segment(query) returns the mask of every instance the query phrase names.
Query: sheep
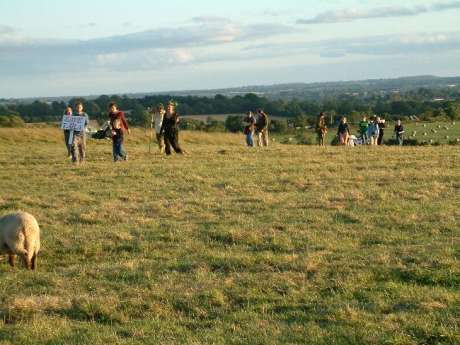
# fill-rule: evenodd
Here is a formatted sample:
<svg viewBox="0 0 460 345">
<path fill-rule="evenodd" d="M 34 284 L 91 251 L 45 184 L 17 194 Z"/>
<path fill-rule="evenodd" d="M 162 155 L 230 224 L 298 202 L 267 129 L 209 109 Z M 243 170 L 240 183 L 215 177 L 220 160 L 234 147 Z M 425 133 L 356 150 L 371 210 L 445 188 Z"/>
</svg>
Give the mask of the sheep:
<svg viewBox="0 0 460 345">
<path fill-rule="evenodd" d="M 35 218 L 31 215 L 25 212 L 18 212 L 18 213 L 7 215 L 0 218 L 0 254 L 7 254 L 9 258 L 9 264 L 14 268 L 16 256 L 19 255 L 23 260 L 27 269 L 31 270 L 35 270 L 37 266 L 37 256 L 40 249 L 40 228 Z"/>
</svg>

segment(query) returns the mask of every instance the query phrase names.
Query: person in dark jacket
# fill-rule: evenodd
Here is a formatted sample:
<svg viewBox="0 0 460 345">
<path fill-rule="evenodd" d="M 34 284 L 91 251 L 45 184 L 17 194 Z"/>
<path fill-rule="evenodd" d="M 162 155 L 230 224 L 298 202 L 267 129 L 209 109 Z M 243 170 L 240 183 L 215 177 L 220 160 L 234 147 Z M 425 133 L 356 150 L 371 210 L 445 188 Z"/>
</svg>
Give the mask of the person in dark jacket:
<svg viewBox="0 0 460 345">
<path fill-rule="evenodd" d="M 399 146 L 403 146 L 404 142 L 404 135 L 405 131 L 403 126 L 401 120 L 398 120 L 395 126 L 395 127 L 394 131 L 396 136 L 397 142 Z"/>
<path fill-rule="evenodd" d="M 338 136 L 340 145 L 346 146 L 348 144 L 350 136 L 351 135 L 349 126 L 347 122 L 347 118 L 343 116 L 338 127 L 338 131 L 337 136 Z"/>
<path fill-rule="evenodd" d="M 124 139 L 124 135 L 126 132 L 130 135 L 130 130 L 128 126 L 124 112 L 118 110 L 118 107 L 116 103 L 109 103 L 109 112 L 110 124 L 112 131 L 113 155 L 114 161 L 116 162 L 120 160 L 128 160 L 128 155 L 125 150 L 123 145 Z"/>
<path fill-rule="evenodd" d="M 258 116 L 256 122 L 255 127 L 258 140 L 258 146 L 261 147 L 268 147 L 269 145 L 269 120 L 268 116 L 262 109 L 258 109 L 257 112 Z"/>
<path fill-rule="evenodd" d="M 255 129 L 256 121 L 252 112 L 248 112 L 245 117 L 243 121 L 246 124 L 244 128 L 244 132 L 246 139 L 246 143 L 248 147 L 254 147 L 254 142 L 253 138 Z"/>
<path fill-rule="evenodd" d="M 384 131 L 386 127 L 386 123 L 385 119 L 378 118 L 379 134 L 377 141 L 377 145 L 383 145 L 384 137 Z"/>
<path fill-rule="evenodd" d="M 170 101 L 167 105 L 166 112 L 164 116 L 162 125 L 160 133 L 164 135 L 165 147 L 165 151 L 166 155 L 172 155 L 171 147 L 178 154 L 183 154 L 184 152 L 180 146 L 179 141 L 179 132 L 178 125 L 180 120 L 177 112 L 176 111 L 176 104 L 174 101 Z"/>
</svg>

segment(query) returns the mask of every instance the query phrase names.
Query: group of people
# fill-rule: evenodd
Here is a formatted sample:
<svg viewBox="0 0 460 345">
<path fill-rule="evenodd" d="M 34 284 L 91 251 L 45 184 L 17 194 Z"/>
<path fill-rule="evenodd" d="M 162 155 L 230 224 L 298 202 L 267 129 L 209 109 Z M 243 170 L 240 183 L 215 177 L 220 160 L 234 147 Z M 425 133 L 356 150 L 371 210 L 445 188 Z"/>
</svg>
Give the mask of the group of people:
<svg viewBox="0 0 460 345">
<path fill-rule="evenodd" d="M 337 135 L 338 143 L 344 146 L 352 144 L 370 145 L 374 146 L 379 145 L 383 145 L 384 141 L 384 136 L 386 127 L 386 123 L 385 119 L 375 116 L 368 120 L 367 116 L 364 116 L 362 120 L 359 123 L 359 138 L 354 137 L 351 132 L 351 130 L 346 117 L 342 117 L 338 126 Z M 325 145 L 326 135 L 328 131 L 327 121 L 324 113 L 321 113 L 318 119 L 316 129 L 318 136 L 318 143 L 321 147 Z M 398 145 L 402 146 L 404 143 L 404 136 L 405 130 L 400 119 L 396 123 L 394 131 Z M 356 138 L 356 142 L 351 140 Z"/>
<path fill-rule="evenodd" d="M 165 108 L 164 104 L 159 104 L 155 109 L 151 111 L 152 117 L 152 127 L 154 126 L 161 154 L 172 155 L 172 149 L 179 154 L 184 153 L 179 143 L 179 131 L 178 126 L 180 119 L 176 109 L 176 102 L 170 101 Z M 128 155 L 124 147 L 124 141 L 125 135 L 131 133 L 124 112 L 119 110 L 117 104 L 113 102 L 108 105 L 109 118 L 105 127 L 93 135 L 94 138 L 101 139 L 108 137 L 112 139 L 113 156 L 114 162 L 124 161 L 128 160 Z M 64 138 L 68 155 L 74 163 L 84 163 L 86 156 L 86 147 L 87 131 L 89 123 L 89 118 L 88 113 L 84 112 L 83 103 L 80 102 L 75 105 L 75 113 L 70 105 L 64 110 L 64 116 L 80 116 L 85 118 L 85 129 L 81 131 L 76 131 L 64 130 Z"/>
<path fill-rule="evenodd" d="M 245 125 L 244 130 L 244 134 L 246 138 L 246 143 L 248 147 L 255 147 L 254 138 L 255 135 L 257 139 L 257 145 L 260 147 L 268 147 L 269 143 L 269 120 L 268 115 L 261 109 L 256 110 L 256 115 L 251 111 L 247 113 L 244 119 L 244 123 Z"/>
</svg>

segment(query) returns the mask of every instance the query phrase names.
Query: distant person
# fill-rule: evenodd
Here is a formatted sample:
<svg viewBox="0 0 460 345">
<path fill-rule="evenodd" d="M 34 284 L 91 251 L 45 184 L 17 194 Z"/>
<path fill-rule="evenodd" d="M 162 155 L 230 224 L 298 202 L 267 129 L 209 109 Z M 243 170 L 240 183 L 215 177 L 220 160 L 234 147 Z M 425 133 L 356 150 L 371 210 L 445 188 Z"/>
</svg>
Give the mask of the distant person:
<svg viewBox="0 0 460 345">
<path fill-rule="evenodd" d="M 368 132 L 369 123 L 367 117 L 368 116 L 364 116 L 362 120 L 359 123 L 359 132 L 361 136 L 363 145 L 367 145 L 369 143 Z"/>
<path fill-rule="evenodd" d="M 77 163 L 84 163 L 86 156 L 86 129 L 89 124 L 89 117 L 87 113 L 83 111 L 83 104 L 80 102 L 76 104 L 76 112 L 74 116 L 82 117 L 86 118 L 85 124 L 85 128 L 81 131 L 74 131 L 72 146 L 71 151 L 72 158 L 72 162 Z"/>
<path fill-rule="evenodd" d="M 113 157 L 115 162 L 122 160 L 126 161 L 128 159 L 128 155 L 124 148 L 124 136 L 126 132 L 130 135 L 130 130 L 127 123 L 124 112 L 119 111 L 118 107 L 116 103 L 113 102 L 109 104 L 109 112 L 110 124 L 112 131 Z"/>
<path fill-rule="evenodd" d="M 325 141 L 328 130 L 326 121 L 325 114 L 322 112 L 321 112 L 318 119 L 316 129 L 318 136 L 318 142 L 319 146 L 325 146 Z"/>
<path fill-rule="evenodd" d="M 377 117 L 373 117 L 375 118 L 369 123 L 368 132 L 368 136 L 370 140 L 370 145 L 374 146 L 378 144 L 378 140 L 379 136 L 380 128 L 378 124 L 378 120 L 379 121 Z"/>
<path fill-rule="evenodd" d="M 383 145 L 384 141 L 384 133 L 386 126 L 386 120 L 381 118 L 378 118 L 379 133 L 377 141 L 377 145 Z"/>
<path fill-rule="evenodd" d="M 268 147 L 269 145 L 269 119 L 267 114 L 261 109 L 260 108 L 257 112 L 258 115 L 255 126 L 256 129 L 256 133 L 258 141 L 258 146 L 261 147 Z"/>
<path fill-rule="evenodd" d="M 403 146 L 404 142 L 404 135 L 405 131 L 403 126 L 401 120 L 398 120 L 395 126 L 394 132 L 395 132 L 397 142 L 399 146 Z"/>
<path fill-rule="evenodd" d="M 153 114 L 152 119 L 152 125 L 154 126 L 156 135 L 156 139 L 159 147 L 160 153 L 162 155 L 165 151 L 165 144 L 164 135 L 161 131 L 162 126 L 164 117 L 166 113 L 164 106 L 161 102 L 160 104 L 158 104 Z"/>
<path fill-rule="evenodd" d="M 70 131 L 71 130 L 64 130 L 64 135 L 65 143 L 67 151 L 67 157 L 69 158 L 73 157 L 72 156 L 71 152 L 72 146 L 71 142 L 69 145 Z M 73 114 L 72 108 L 69 104 L 64 111 L 63 115 L 66 116 L 72 116 Z"/>
<path fill-rule="evenodd" d="M 339 140 L 340 145 L 346 146 L 348 143 L 350 136 L 351 135 L 349 126 L 346 117 L 342 117 L 338 127 L 338 133 L 337 133 Z"/>
<path fill-rule="evenodd" d="M 161 133 L 164 135 L 165 147 L 165 152 L 168 156 L 172 154 L 171 148 L 178 154 L 183 154 L 184 152 L 180 146 L 179 141 L 179 130 L 178 125 L 180 121 L 179 115 L 176 111 L 176 103 L 173 101 L 169 101 L 167 107 L 164 117 L 161 129 Z"/>
<path fill-rule="evenodd" d="M 246 139 L 246 143 L 248 147 L 254 147 L 254 136 L 256 121 L 254 116 L 252 112 L 248 112 L 245 117 L 243 122 L 247 125 L 244 128 L 244 132 Z"/>
</svg>

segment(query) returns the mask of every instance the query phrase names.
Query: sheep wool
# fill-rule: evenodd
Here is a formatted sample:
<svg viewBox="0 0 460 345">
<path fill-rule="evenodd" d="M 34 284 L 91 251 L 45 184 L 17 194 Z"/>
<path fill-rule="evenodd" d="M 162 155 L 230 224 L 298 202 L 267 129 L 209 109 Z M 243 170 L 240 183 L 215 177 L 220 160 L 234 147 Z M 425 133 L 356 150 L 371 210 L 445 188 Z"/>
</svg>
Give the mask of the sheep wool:
<svg viewBox="0 0 460 345">
<path fill-rule="evenodd" d="M 40 229 L 37 221 L 35 217 L 25 212 L 18 212 L 18 213 L 7 215 L 0 218 L 0 254 L 7 254 L 9 258 L 9 264 L 14 267 L 16 256 L 20 256 L 23 260 L 27 269 L 35 270 L 37 266 L 37 256 L 40 249 Z"/>
</svg>

